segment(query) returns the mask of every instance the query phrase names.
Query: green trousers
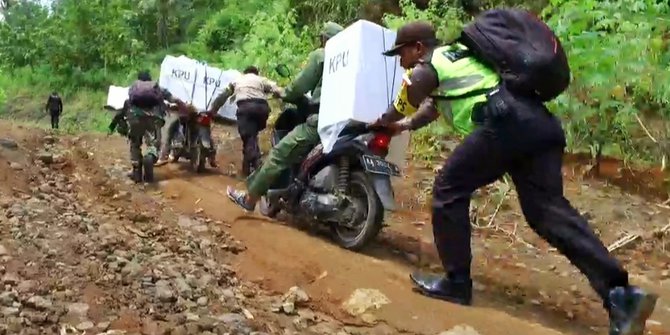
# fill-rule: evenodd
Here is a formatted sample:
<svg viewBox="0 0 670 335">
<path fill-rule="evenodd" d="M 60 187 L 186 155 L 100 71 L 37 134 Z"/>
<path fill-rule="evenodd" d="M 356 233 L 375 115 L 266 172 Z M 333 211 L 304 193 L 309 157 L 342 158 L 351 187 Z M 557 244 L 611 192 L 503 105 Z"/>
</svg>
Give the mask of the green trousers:
<svg viewBox="0 0 670 335">
<path fill-rule="evenodd" d="M 250 195 L 256 197 L 264 196 L 282 172 L 303 159 L 320 142 L 320 138 L 317 129 L 318 114 L 314 114 L 308 118 L 306 122 L 296 127 L 283 138 L 271 150 L 267 157 L 263 162 L 260 168 L 250 175 L 247 180 L 247 188 Z"/>
<path fill-rule="evenodd" d="M 164 124 L 164 120 L 158 116 L 150 113 L 143 114 L 141 113 L 129 113 L 128 118 L 129 133 L 128 136 L 130 144 L 130 158 L 133 166 L 138 166 L 142 160 L 143 156 L 141 145 L 145 142 L 148 152 L 157 157 L 161 138 L 161 128 Z"/>
</svg>

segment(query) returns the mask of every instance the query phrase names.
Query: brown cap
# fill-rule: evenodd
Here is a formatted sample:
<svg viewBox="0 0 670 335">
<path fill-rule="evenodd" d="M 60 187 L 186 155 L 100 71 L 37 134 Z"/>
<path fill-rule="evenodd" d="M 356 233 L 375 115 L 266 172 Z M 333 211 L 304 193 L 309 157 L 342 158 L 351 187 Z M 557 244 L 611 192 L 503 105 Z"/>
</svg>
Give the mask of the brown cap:
<svg viewBox="0 0 670 335">
<path fill-rule="evenodd" d="M 416 21 L 403 25 L 397 32 L 396 39 L 393 47 L 382 54 L 385 56 L 396 56 L 401 48 L 406 45 L 417 42 L 430 42 L 435 43 L 437 40 L 435 31 L 431 23 L 424 21 Z"/>
</svg>

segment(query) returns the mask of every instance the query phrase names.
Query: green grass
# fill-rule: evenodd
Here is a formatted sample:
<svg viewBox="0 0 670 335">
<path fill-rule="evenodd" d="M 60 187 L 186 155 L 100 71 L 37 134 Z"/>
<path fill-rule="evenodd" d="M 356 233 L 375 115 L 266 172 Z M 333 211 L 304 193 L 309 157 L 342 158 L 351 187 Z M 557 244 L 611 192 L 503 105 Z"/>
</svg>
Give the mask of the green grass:
<svg viewBox="0 0 670 335">
<path fill-rule="evenodd" d="M 102 108 L 106 101 L 106 92 L 83 90 L 75 93 L 62 94 L 64 109 L 60 122 L 60 131 L 68 133 L 75 133 L 88 131 L 105 132 L 114 114 Z M 14 120 L 18 120 L 36 124 L 43 127 L 50 127 L 50 114 L 44 110 L 44 105 L 51 90 L 44 88 L 39 89 L 15 88 L 9 88 L 5 103 L 0 110 L 0 118 Z"/>
</svg>

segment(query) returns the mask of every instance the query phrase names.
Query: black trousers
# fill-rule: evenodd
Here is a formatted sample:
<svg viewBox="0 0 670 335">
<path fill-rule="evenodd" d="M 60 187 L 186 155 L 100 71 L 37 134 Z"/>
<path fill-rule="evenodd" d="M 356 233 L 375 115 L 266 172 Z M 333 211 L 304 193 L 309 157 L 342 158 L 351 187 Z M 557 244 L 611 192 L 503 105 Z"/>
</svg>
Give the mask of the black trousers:
<svg viewBox="0 0 670 335">
<path fill-rule="evenodd" d="M 434 181 L 432 211 L 432 223 L 435 242 L 444 267 L 450 277 L 469 277 L 471 262 L 471 226 L 469 220 L 469 208 L 472 193 L 477 189 L 493 182 L 506 173 L 510 174 L 517 191 L 523 214 L 532 229 L 569 259 L 588 279 L 591 285 L 606 304 L 611 287 L 628 286 L 628 274 L 611 255 L 589 226 L 587 222 L 563 195 L 562 158 L 565 145 L 565 137 L 559 121 L 539 102 L 524 100 L 517 97 L 510 100 L 505 106 L 507 114 L 494 120 L 487 120 L 484 125 L 465 138 L 446 161 Z"/>
<path fill-rule="evenodd" d="M 60 112 L 58 111 L 50 111 L 51 123 L 51 124 L 52 129 L 57 129 L 59 128 L 59 124 Z"/>
<path fill-rule="evenodd" d="M 243 151 L 242 172 L 244 176 L 248 176 L 256 169 L 260 166 L 261 160 L 261 154 L 258 142 L 258 134 L 266 128 L 268 119 L 270 112 L 270 108 L 266 100 L 262 99 L 248 99 L 237 102 L 238 109 L 236 115 L 239 134 L 243 143 Z"/>
</svg>

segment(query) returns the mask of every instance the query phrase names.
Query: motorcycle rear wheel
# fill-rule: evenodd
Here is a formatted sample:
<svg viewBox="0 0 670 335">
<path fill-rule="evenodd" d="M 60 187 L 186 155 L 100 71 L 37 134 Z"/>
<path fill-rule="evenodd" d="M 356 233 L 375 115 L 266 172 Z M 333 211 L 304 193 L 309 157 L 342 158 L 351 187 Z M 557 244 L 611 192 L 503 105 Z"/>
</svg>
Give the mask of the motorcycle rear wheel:
<svg viewBox="0 0 670 335">
<path fill-rule="evenodd" d="M 207 154 L 206 156 L 207 149 L 201 144 L 203 143 L 198 143 L 197 149 L 198 153 L 197 157 L 198 157 L 197 165 L 196 170 L 197 173 L 201 173 L 205 171 L 206 169 Z"/>
<path fill-rule="evenodd" d="M 351 173 L 349 197 L 353 198 L 356 196 L 351 194 L 352 190 L 361 189 L 363 198 L 356 199 L 367 206 L 367 214 L 362 222 L 357 225 L 358 229 L 355 229 L 353 236 L 351 235 L 352 229 L 339 225 L 333 225 L 331 228 L 331 235 L 338 245 L 348 250 L 357 251 L 363 248 L 377 236 L 382 227 L 384 215 L 384 209 L 371 181 L 365 173 L 361 171 L 355 171 Z"/>
<path fill-rule="evenodd" d="M 154 168 L 155 160 L 153 155 L 151 154 L 146 154 L 143 158 L 142 166 L 143 170 L 143 177 L 144 181 L 148 183 L 152 183 L 155 181 L 154 172 Z"/>
<path fill-rule="evenodd" d="M 189 163 L 191 171 L 196 173 L 200 173 L 205 171 L 206 158 L 204 146 L 198 140 L 193 147 L 190 148 L 189 159 Z"/>
</svg>

